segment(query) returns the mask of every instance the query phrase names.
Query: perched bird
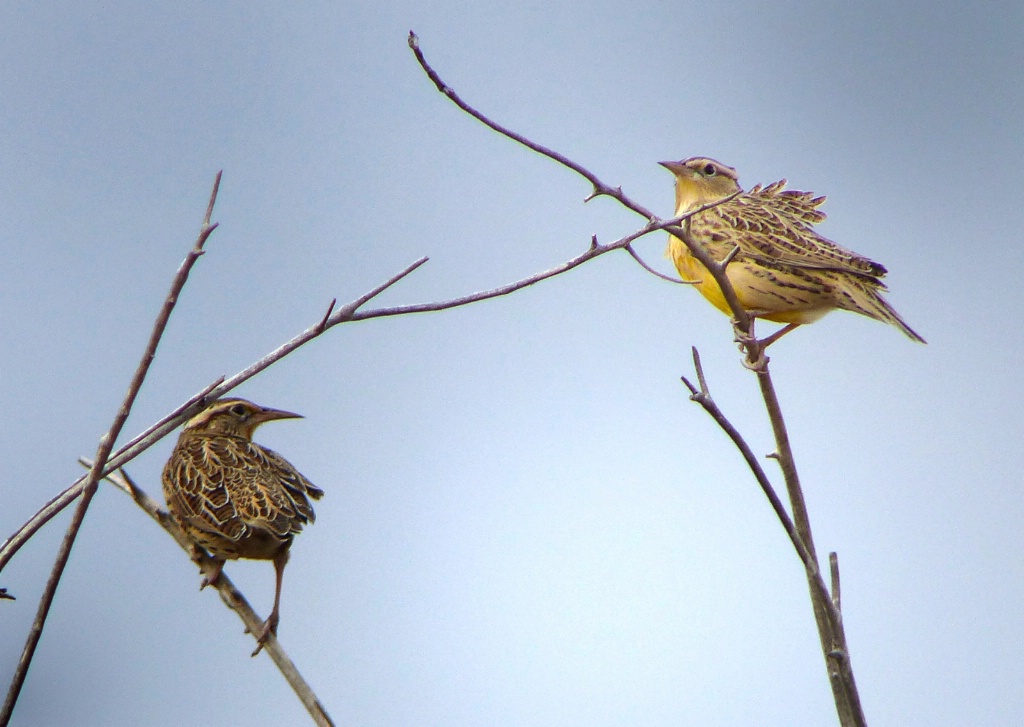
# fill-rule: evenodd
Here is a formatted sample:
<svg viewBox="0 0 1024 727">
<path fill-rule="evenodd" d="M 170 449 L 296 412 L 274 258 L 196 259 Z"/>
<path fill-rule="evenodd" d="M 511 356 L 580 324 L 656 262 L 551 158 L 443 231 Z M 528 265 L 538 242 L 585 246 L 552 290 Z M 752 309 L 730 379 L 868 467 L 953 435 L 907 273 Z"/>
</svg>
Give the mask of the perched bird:
<svg viewBox="0 0 1024 727">
<path fill-rule="evenodd" d="M 692 157 L 678 162 L 660 162 L 675 175 L 676 217 L 739 192 L 736 197 L 699 213 L 681 223 L 692 239 L 703 247 L 719 263 L 738 247 L 725 272 L 744 310 L 752 316 L 789 325 L 767 339 L 768 343 L 799 325 L 813 322 L 834 309 L 848 310 L 894 325 L 910 338 L 923 343 L 924 339 L 908 326 L 881 294 L 887 288 L 880 280 L 888 271 L 880 264 L 844 248 L 816 233 L 812 226 L 826 218 L 817 208 L 826 200 L 804 191 L 784 191 L 786 180 L 742 192 L 736 170 L 708 157 Z M 670 235 L 667 253 L 684 281 L 692 282 L 707 300 L 725 313 L 732 313 L 717 282 L 678 237 Z"/>
<path fill-rule="evenodd" d="M 216 562 L 216 570 L 203 581 L 201 588 L 216 582 L 226 559 L 246 558 L 273 561 L 277 575 L 273 608 L 257 638 L 256 656 L 271 633 L 276 634 L 283 574 L 293 537 L 316 518 L 309 498 L 318 499 L 324 494 L 280 455 L 253 442 L 253 432 L 261 424 L 278 419 L 301 418 L 298 414 L 259 406 L 243 399 L 232 398 L 217 401 L 188 421 L 163 471 L 163 492 L 172 515 L 193 543 L 209 552 Z"/>
</svg>

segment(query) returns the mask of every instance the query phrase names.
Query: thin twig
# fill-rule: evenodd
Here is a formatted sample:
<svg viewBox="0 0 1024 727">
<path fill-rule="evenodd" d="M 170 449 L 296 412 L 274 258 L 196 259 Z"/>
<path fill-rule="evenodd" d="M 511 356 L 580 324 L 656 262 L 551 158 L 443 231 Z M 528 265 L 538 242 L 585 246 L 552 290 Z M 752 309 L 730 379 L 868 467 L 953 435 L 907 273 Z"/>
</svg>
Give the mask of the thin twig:
<svg viewBox="0 0 1024 727">
<path fill-rule="evenodd" d="M 730 263 L 734 260 L 741 250 L 740 246 L 737 243 L 733 248 L 723 259 L 719 264 L 723 271 L 727 268 Z"/>
<path fill-rule="evenodd" d="M 108 481 L 131 496 L 134 501 L 175 540 L 191 559 L 205 569 L 213 568 L 214 560 L 201 551 L 197 551 L 168 512 L 162 509 L 157 501 L 148 495 L 122 468 L 106 476 Z M 333 723 L 316 694 L 300 673 L 277 639 L 269 638 L 262 650 L 268 654 L 312 717 L 316 724 L 322 727 L 332 727 Z M 245 597 L 223 571 L 214 584 L 223 602 L 238 615 L 249 633 L 258 634 L 264 622 L 254 611 Z M 93 463 L 83 457 L 79 462 L 88 468 Z"/>
<path fill-rule="evenodd" d="M 222 173 L 218 172 L 216 176 L 205 216 L 197 239 L 174 277 L 170 290 L 158 315 L 143 355 L 129 385 L 123 401 L 108 431 L 101 437 L 94 462 L 82 486 L 82 496 L 63 539 L 20 658 L 11 682 L 0 717 L 0 726 L 6 726 L 11 718 L 46 621 L 47 616 L 76 538 L 95 492 L 103 469 L 144 381 L 176 302 L 194 264 L 203 253 L 203 246 L 217 225 L 210 222 L 218 191 Z"/>
<path fill-rule="evenodd" d="M 727 200 L 719 200 L 700 207 L 686 214 L 667 220 L 654 219 L 637 230 L 612 242 L 604 244 L 599 243 L 593 237 L 587 250 L 571 259 L 550 269 L 539 272 L 509 284 L 443 301 L 372 309 L 355 313 L 350 316 L 352 321 L 424 312 L 435 312 L 465 305 L 483 300 L 504 296 L 571 270 L 595 258 L 613 251 L 628 248 L 635 240 L 662 229 L 667 229 Z M 332 320 L 339 315 L 336 313 Z"/>
<path fill-rule="evenodd" d="M 702 281 L 686 281 L 679 278 L 667 275 L 658 271 L 645 262 L 635 250 L 632 245 L 628 245 L 623 249 L 630 254 L 637 263 L 648 272 L 657 277 L 675 284 L 692 285 L 698 284 Z"/>
<path fill-rule="evenodd" d="M 655 215 L 645 208 L 625 196 L 620 188 L 607 185 L 591 172 L 562 154 L 535 142 L 490 119 L 467 103 L 447 84 L 439 76 L 426 60 L 419 46 L 419 37 L 410 29 L 408 43 L 421 67 L 438 89 L 462 110 L 493 130 L 540 154 L 553 160 L 575 172 L 589 181 L 593 187 L 593 191 L 585 201 L 601 196 L 608 196 L 616 199 L 622 204 L 640 215 L 650 220 L 656 219 Z"/>
</svg>

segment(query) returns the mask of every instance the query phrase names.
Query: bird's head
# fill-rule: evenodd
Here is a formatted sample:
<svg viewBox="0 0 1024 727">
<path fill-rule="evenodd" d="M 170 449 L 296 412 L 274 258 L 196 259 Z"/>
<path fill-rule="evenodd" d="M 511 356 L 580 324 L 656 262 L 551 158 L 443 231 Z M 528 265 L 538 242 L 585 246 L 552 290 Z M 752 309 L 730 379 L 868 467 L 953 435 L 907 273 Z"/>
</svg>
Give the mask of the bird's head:
<svg viewBox="0 0 1024 727">
<path fill-rule="evenodd" d="M 183 429 L 187 432 L 215 435 L 235 436 L 251 440 L 254 430 L 263 423 L 274 420 L 292 418 L 302 418 L 301 415 L 286 411 L 262 407 L 244 399 L 233 398 L 218 400 L 188 421 Z"/>
<path fill-rule="evenodd" d="M 676 179 L 676 191 L 677 215 L 681 214 L 721 199 L 741 190 L 736 170 L 713 159 L 702 157 L 692 157 L 679 161 L 668 161 L 659 163 L 672 172 Z"/>
</svg>

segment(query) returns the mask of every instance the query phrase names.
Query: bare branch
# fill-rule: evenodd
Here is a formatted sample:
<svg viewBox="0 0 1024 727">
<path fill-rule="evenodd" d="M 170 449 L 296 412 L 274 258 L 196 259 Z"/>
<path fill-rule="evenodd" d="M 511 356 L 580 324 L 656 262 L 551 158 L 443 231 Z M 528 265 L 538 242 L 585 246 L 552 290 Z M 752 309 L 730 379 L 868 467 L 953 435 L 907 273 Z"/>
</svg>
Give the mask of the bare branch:
<svg viewBox="0 0 1024 727">
<path fill-rule="evenodd" d="M 684 377 L 683 381 L 691 391 L 691 399 L 700 404 L 737 446 L 766 496 L 805 566 L 814 613 L 829 673 L 835 677 L 830 680 L 842 726 L 866 724 L 848 655 L 848 649 L 839 605 L 838 574 L 837 564 L 832 570 L 833 590 L 831 595 L 821 576 L 813 546 L 807 512 L 777 400 L 765 395 L 771 421 L 776 431 L 777 452 L 772 457 L 781 463 L 795 518 L 790 519 L 756 457 L 741 435 L 722 413 L 710 396 L 698 354 L 694 348 L 694 363 L 700 386 L 699 390 Z M 775 395 L 767 369 L 757 372 L 763 389 Z"/>
<path fill-rule="evenodd" d="M 114 452 L 102 470 L 103 477 L 125 465 L 169 433 L 212 400 L 217 399 L 306 343 L 337 325 L 347 322 L 424 312 L 439 311 L 509 294 L 574 268 L 594 258 L 612 251 L 629 247 L 632 242 L 655 231 L 677 224 L 719 203 L 715 202 L 701 207 L 688 214 L 667 220 L 652 221 L 632 233 L 605 245 L 598 244 L 595 237 L 586 251 L 562 264 L 503 286 L 443 301 L 382 308 L 360 311 L 362 306 L 428 261 L 427 257 L 420 258 L 384 282 L 337 310 L 333 300 L 326 314 L 315 324 L 244 369 L 227 379 L 221 377 Z M 88 477 L 82 477 L 52 499 L 0 546 L 0 571 L 38 529 L 77 498 L 82 492 Z"/>
<path fill-rule="evenodd" d="M 698 350 L 695 346 L 691 346 L 691 349 L 694 365 L 701 391 L 706 397 L 710 398 L 710 392 L 704 373 Z"/>
<path fill-rule="evenodd" d="M 172 282 L 171 288 L 157 317 L 150 338 L 120 407 L 108 431 L 101 437 L 94 463 L 82 485 L 82 497 L 68 527 L 40 601 L 39 606 L 9 688 L 0 716 L 0 724 L 6 725 L 11 717 L 44 627 L 48 613 L 73 546 L 114 444 L 129 414 L 154 358 L 159 343 L 178 298 L 194 264 L 203 253 L 203 247 L 216 225 L 210 225 L 210 219 L 217 195 L 222 173 L 218 171 L 205 215 L 197 240 L 180 267 Z"/>
<path fill-rule="evenodd" d="M 488 127 L 537 153 L 547 157 L 575 172 L 586 179 L 593 187 L 593 191 L 584 201 L 588 201 L 598 196 L 608 196 L 617 199 L 620 203 L 649 220 L 656 219 L 655 215 L 645 208 L 627 198 L 618 187 L 607 185 L 587 169 L 563 155 L 523 136 L 492 120 L 465 102 L 439 75 L 427 62 L 419 46 L 419 37 L 410 29 L 408 43 L 421 67 L 440 92 L 446 96 L 462 110 Z"/>
<path fill-rule="evenodd" d="M 729 437 L 740 452 L 776 514 L 809 574 L 818 575 L 819 580 L 817 563 L 802 541 L 794 525 L 781 500 L 776 493 L 758 459 L 741 434 L 722 412 L 710 394 L 697 349 L 692 348 L 695 371 L 698 378 L 699 388 L 694 387 L 685 377 L 681 378 L 691 392 L 691 400 L 699 404 Z M 820 588 L 825 589 L 824 581 Z"/>
<path fill-rule="evenodd" d="M 783 526 L 805 568 L 812 604 L 840 721 L 843 726 L 862 726 L 866 724 L 849 658 L 839 599 L 838 562 L 831 563 L 833 589 L 831 595 L 821 575 L 813 548 L 807 512 L 777 400 L 772 408 L 766 393 L 766 404 L 773 427 L 782 427 L 776 433 L 777 452 L 770 456 L 781 463 L 795 518 L 790 518 L 754 453 L 738 431 L 724 415 L 710 395 L 698 353 L 694 347 L 693 354 L 699 389 L 683 376 L 683 381 L 691 393 L 691 399 L 701 405 L 736 445 Z M 770 377 L 766 369 L 758 372 L 758 379 L 771 387 Z"/>
<path fill-rule="evenodd" d="M 130 496 L 152 519 L 158 523 L 201 568 L 208 569 L 214 567 L 214 560 L 203 551 L 195 549 L 169 513 L 161 508 L 158 502 L 141 489 L 122 468 L 106 476 L 107 480 Z M 274 635 L 264 645 L 263 650 L 268 654 L 312 717 L 315 723 L 324 727 L 331 727 L 333 723 L 316 694 L 302 676 Z M 249 633 L 258 634 L 264 622 L 253 610 L 245 597 L 223 572 L 214 584 L 223 602 L 239 616 Z M 82 457 L 79 462 L 88 468 L 94 463 Z"/>
</svg>

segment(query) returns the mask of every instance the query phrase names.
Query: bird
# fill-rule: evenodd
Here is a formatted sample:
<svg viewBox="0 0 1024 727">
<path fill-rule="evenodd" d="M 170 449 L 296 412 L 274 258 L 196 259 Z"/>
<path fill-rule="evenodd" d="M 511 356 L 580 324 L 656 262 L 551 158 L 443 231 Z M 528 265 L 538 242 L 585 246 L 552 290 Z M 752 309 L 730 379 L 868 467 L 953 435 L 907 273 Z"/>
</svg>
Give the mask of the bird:
<svg viewBox="0 0 1024 727">
<path fill-rule="evenodd" d="M 260 406 L 244 399 L 228 398 L 216 401 L 187 421 L 162 474 L 163 493 L 172 516 L 194 546 L 206 550 L 215 562 L 213 572 L 204 578 L 200 589 L 216 583 L 226 560 L 242 558 L 273 561 L 276 577 L 274 606 L 257 637 L 256 656 L 272 634 L 276 635 L 280 614 L 280 600 L 283 574 L 293 539 L 306 525 L 314 522 L 315 514 L 309 499 L 319 500 L 324 493 L 279 454 L 252 441 L 254 430 L 265 422 L 302 417 L 298 414 Z"/>
<path fill-rule="evenodd" d="M 926 341 L 910 327 L 882 295 L 887 288 L 880 280 L 887 272 L 885 267 L 818 234 L 812 227 L 827 217 L 819 209 L 826 197 L 803 191 L 785 190 L 786 179 L 743 192 L 735 169 L 708 157 L 692 157 L 678 161 L 659 162 L 675 176 L 676 216 L 682 216 L 735 194 L 731 199 L 699 212 L 681 223 L 691 238 L 720 263 L 732 255 L 724 270 L 744 311 L 754 317 L 788 325 L 762 341 L 765 346 L 800 325 L 813 322 L 835 309 L 852 311 L 895 326 L 914 341 Z M 707 300 L 724 313 L 733 315 L 719 285 L 681 239 L 670 233 L 666 255 L 671 258 L 683 281 L 694 285 Z"/>
</svg>

